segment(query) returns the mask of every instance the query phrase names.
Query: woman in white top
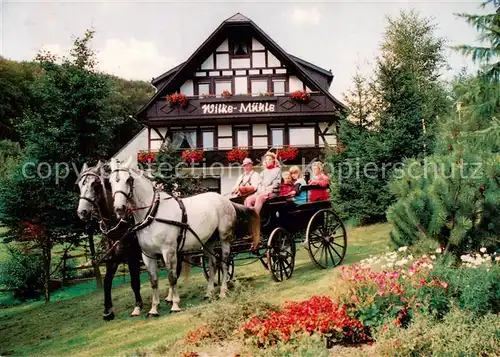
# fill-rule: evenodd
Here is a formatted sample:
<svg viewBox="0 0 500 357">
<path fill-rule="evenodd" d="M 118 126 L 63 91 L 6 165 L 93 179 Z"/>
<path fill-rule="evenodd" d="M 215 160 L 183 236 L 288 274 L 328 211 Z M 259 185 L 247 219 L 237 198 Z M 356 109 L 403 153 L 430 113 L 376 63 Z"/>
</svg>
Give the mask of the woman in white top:
<svg viewBox="0 0 500 357">
<path fill-rule="evenodd" d="M 242 167 L 244 172 L 239 176 L 233 189 L 231 194 L 235 196 L 245 196 L 254 193 L 259 185 L 261 181 L 261 176 L 254 170 L 252 161 L 250 158 L 246 158 L 243 160 Z"/>
</svg>

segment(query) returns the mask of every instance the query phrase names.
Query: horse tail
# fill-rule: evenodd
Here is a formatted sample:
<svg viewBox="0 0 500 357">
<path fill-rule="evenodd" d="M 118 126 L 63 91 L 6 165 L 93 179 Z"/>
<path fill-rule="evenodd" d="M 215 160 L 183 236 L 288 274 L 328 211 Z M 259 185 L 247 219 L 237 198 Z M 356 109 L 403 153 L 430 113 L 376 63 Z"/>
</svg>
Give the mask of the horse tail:
<svg viewBox="0 0 500 357">
<path fill-rule="evenodd" d="M 249 234 L 252 236 L 252 249 L 256 249 L 258 247 L 260 240 L 260 217 L 258 213 L 252 208 L 236 203 L 232 202 L 234 209 L 235 207 L 236 213 L 235 236 L 238 237 L 242 237 Z"/>
</svg>

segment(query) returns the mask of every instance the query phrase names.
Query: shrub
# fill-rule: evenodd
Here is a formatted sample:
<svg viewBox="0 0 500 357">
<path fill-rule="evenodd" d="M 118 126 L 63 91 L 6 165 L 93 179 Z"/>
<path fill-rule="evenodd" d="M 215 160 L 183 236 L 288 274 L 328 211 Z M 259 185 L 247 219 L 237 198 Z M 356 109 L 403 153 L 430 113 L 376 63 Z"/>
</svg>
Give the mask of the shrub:
<svg viewBox="0 0 500 357">
<path fill-rule="evenodd" d="M 495 356 L 498 351 L 498 343 L 500 327 L 500 321 L 497 315 L 490 314 L 477 318 L 470 312 L 453 309 L 442 321 L 438 322 L 428 315 L 423 314 L 417 315 L 408 328 L 402 329 L 392 325 L 378 331 L 376 335 L 376 354 L 382 356 L 476 356 Z"/>
<path fill-rule="evenodd" d="M 24 299 L 35 298 L 40 296 L 42 289 L 43 261 L 42 254 L 30 252 L 24 249 L 14 246 L 9 247 L 9 254 L 5 261 L 0 262 L 0 284 L 13 291 L 16 298 Z"/>
</svg>

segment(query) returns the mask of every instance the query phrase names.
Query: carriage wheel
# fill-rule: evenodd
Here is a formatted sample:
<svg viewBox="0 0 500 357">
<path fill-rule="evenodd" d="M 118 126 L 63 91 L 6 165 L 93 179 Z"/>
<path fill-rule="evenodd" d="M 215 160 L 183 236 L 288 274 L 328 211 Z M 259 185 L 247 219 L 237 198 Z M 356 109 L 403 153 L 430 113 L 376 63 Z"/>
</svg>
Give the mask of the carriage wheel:
<svg viewBox="0 0 500 357">
<path fill-rule="evenodd" d="M 345 255 L 347 247 L 347 233 L 342 221 L 334 211 L 330 209 L 324 209 L 315 213 L 311 218 L 307 226 L 306 237 L 308 241 L 308 253 L 311 259 L 319 268 L 324 269 L 337 266 L 341 263 Z"/>
<path fill-rule="evenodd" d="M 267 263 L 270 274 L 275 281 L 280 282 L 291 277 L 294 269 L 295 257 L 296 250 L 294 238 L 283 228 L 279 227 L 273 230 L 268 240 L 268 244 L 267 257 L 268 263 Z"/>
<path fill-rule="evenodd" d="M 218 254 L 216 254 L 217 258 L 216 261 L 216 265 L 214 278 L 214 282 L 216 286 L 221 285 L 223 275 L 222 264 Z M 209 260 L 204 254 L 202 257 L 202 263 L 203 273 L 207 282 L 209 279 Z M 228 265 L 229 282 L 233 279 L 234 273 L 234 260 L 232 254 L 228 258 L 229 267 Z"/>
</svg>

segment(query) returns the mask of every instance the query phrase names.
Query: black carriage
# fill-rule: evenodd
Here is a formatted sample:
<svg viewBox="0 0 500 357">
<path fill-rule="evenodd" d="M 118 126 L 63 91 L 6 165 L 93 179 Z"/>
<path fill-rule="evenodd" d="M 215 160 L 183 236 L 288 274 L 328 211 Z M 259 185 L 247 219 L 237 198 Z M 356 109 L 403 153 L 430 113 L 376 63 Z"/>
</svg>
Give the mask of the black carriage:
<svg viewBox="0 0 500 357">
<path fill-rule="evenodd" d="M 259 248 L 250 252 L 251 241 L 249 236 L 237 236 L 231 247 L 231 254 L 229 258 L 229 274 L 231 280 L 234 274 L 235 262 L 252 259 L 260 260 L 264 267 L 269 270 L 271 277 L 278 282 L 291 278 L 294 269 L 297 244 L 307 249 L 311 261 L 320 269 L 325 269 L 337 266 L 343 261 L 347 247 L 347 234 L 343 222 L 333 209 L 329 200 L 300 203 L 296 203 L 292 198 L 282 197 L 274 197 L 265 202 L 261 212 L 261 238 Z M 219 258 L 217 265 L 215 281 L 219 285 L 222 278 L 222 269 Z M 201 254 L 202 267 L 205 276 L 208 280 L 208 260 Z M 214 253 L 217 257 L 221 256 L 220 246 L 215 246 Z M 231 201 L 242 204 L 244 197 L 236 197 Z M 318 186 L 302 186 L 302 190 L 318 189 Z"/>
</svg>

